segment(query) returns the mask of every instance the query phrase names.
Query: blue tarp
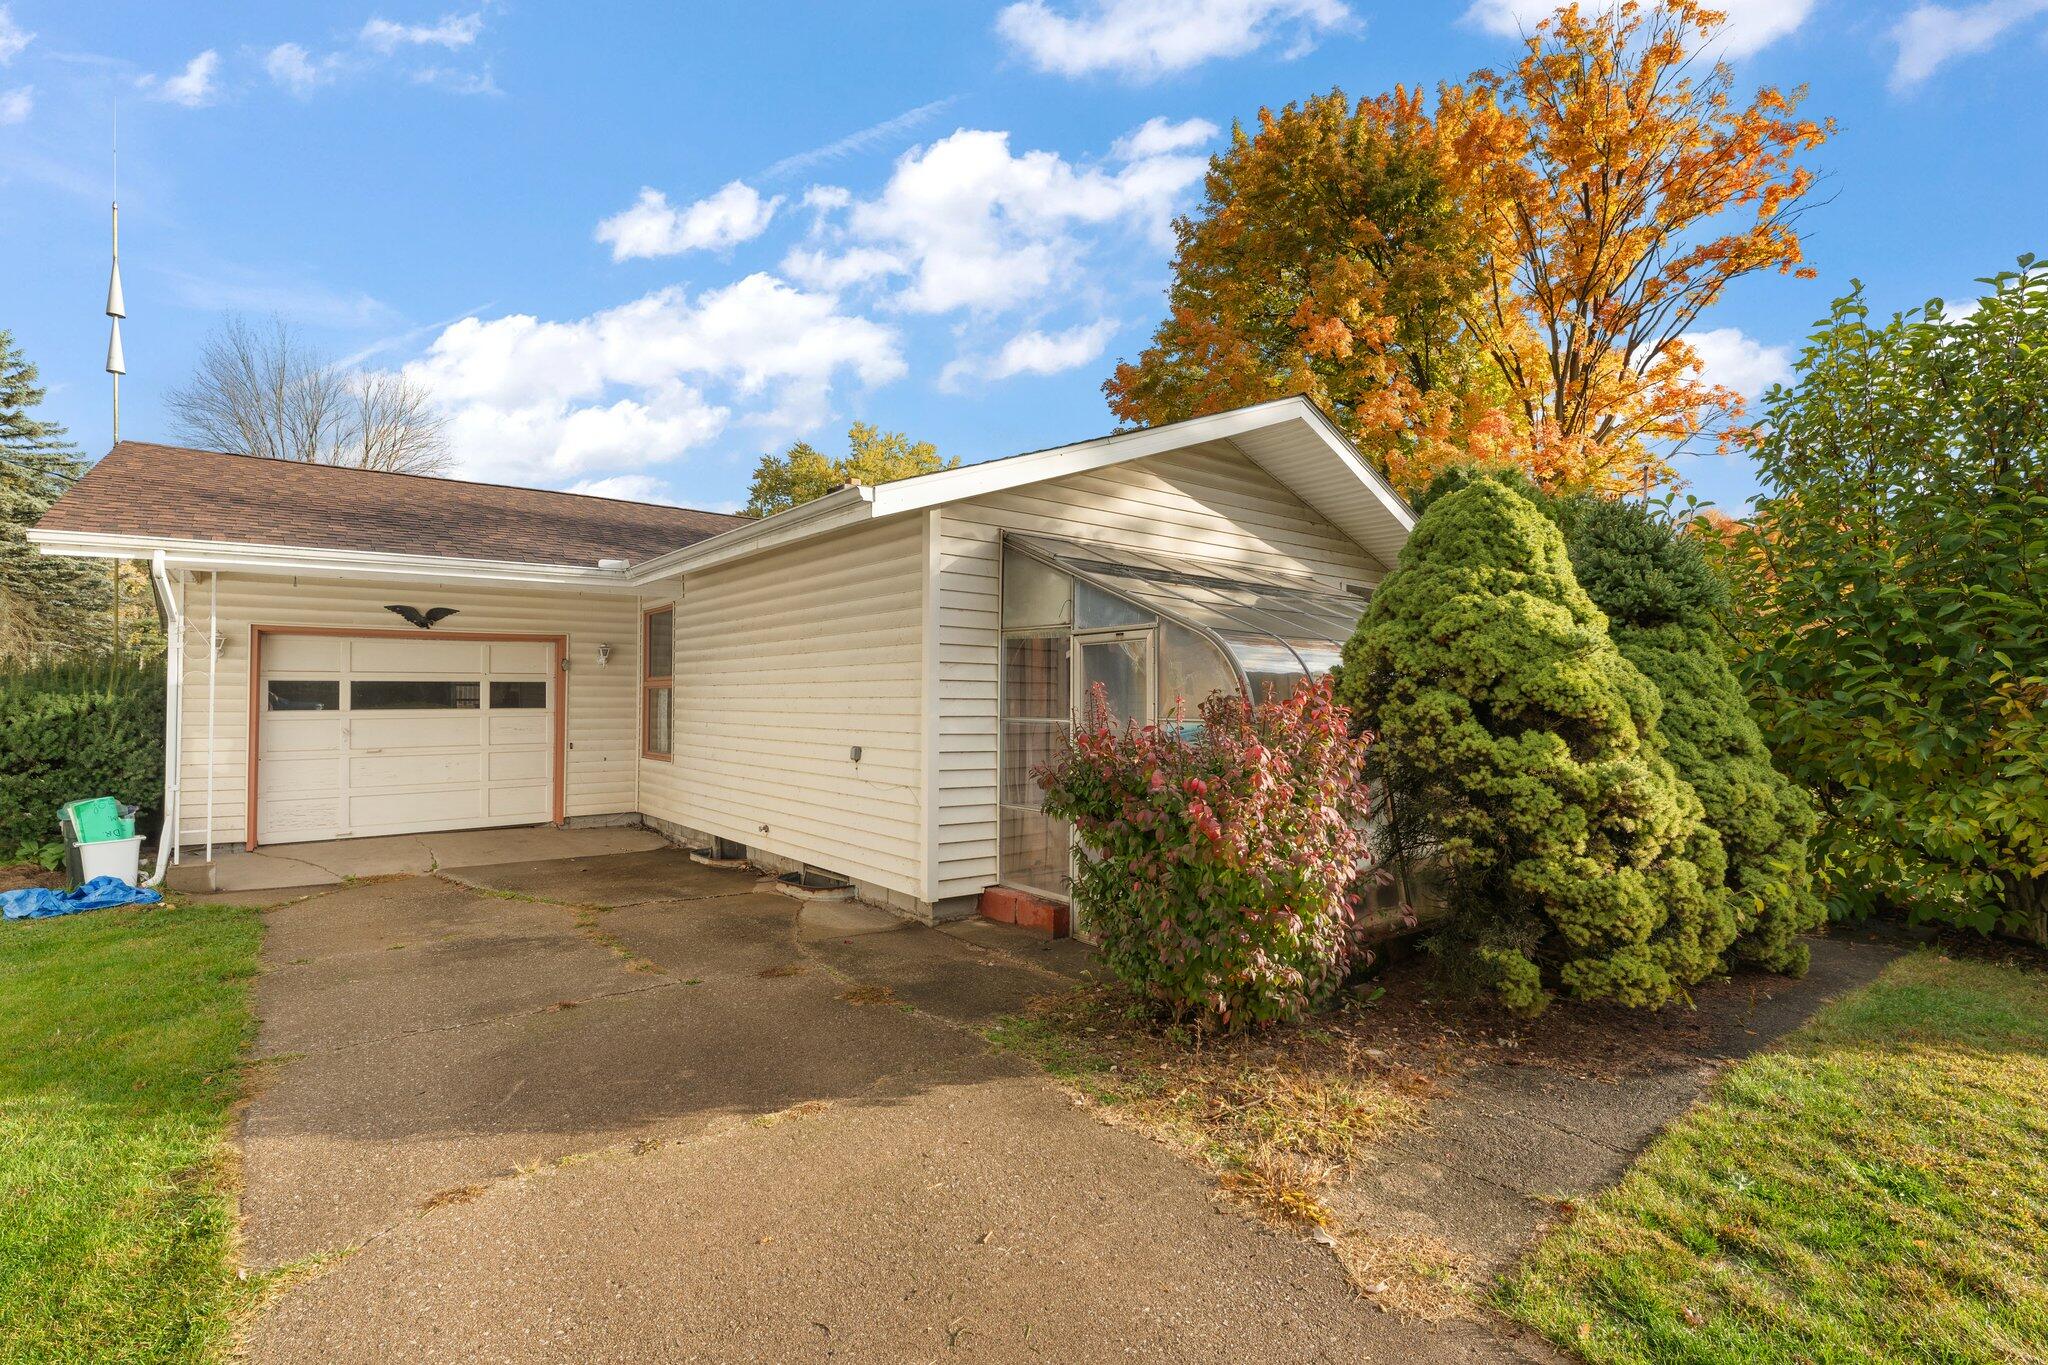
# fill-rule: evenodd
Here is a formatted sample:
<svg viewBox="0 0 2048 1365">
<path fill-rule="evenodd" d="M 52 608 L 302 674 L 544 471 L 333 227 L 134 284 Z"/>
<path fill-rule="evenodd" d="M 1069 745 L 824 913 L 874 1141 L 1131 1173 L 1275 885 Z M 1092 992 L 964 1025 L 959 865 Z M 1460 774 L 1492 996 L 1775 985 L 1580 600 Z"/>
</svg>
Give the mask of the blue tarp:
<svg viewBox="0 0 2048 1365">
<path fill-rule="evenodd" d="M 45 918 L 130 904 L 150 904 L 161 902 L 161 895 L 153 889 L 135 887 L 116 877 L 102 875 L 67 893 L 37 888 L 0 893 L 0 912 L 8 920 Z"/>
</svg>

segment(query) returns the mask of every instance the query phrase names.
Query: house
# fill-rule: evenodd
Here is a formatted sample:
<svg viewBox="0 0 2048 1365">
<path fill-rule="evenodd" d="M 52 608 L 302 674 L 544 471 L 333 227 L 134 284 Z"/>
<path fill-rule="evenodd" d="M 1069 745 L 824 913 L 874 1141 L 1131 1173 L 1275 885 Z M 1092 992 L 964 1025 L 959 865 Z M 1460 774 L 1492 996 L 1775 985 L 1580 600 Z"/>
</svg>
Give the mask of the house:
<svg viewBox="0 0 2048 1365">
<path fill-rule="evenodd" d="M 497 825 L 640 822 L 694 845 L 744 846 L 757 863 L 850 878 L 861 896 L 925 920 L 968 913 L 992 885 L 1061 897 L 1068 857 L 1066 830 L 1039 810 L 1029 770 L 1056 749 L 1080 700 L 1099 682 L 1118 715 L 1151 719 L 1219 688 L 1260 690 L 1326 669 L 1414 524 L 1411 512 L 1308 400 L 1293 398 L 870 487 L 851 486 L 763 520 L 563 493 L 319 466 L 125 442 L 94 466 L 29 535 L 45 553 L 148 560 L 172 639 L 166 804 L 176 859 L 211 859 L 214 849 Z"/>
</svg>

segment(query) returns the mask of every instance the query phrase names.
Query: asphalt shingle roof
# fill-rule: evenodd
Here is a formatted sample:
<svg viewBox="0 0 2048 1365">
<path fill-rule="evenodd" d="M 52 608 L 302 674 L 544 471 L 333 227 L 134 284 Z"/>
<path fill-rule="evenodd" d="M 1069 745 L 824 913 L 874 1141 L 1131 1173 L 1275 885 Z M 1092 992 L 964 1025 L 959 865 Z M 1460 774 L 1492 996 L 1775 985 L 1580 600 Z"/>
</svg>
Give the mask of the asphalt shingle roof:
<svg viewBox="0 0 2048 1365">
<path fill-rule="evenodd" d="M 569 493 L 355 469 L 124 441 L 102 458 L 41 518 L 40 527 L 49 530 L 590 566 L 607 557 L 639 562 L 747 523 L 727 514 Z"/>
</svg>

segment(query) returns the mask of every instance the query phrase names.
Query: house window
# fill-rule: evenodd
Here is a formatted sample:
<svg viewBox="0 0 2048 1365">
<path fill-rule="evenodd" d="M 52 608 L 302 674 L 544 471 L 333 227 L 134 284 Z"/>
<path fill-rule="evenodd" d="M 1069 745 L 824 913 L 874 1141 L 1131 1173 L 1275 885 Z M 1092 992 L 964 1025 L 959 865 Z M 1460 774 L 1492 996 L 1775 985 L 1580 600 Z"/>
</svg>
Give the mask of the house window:
<svg viewBox="0 0 2048 1365">
<path fill-rule="evenodd" d="M 647 611 L 643 617 L 643 757 L 667 761 L 672 757 L 674 619 L 672 606 Z"/>
</svg>

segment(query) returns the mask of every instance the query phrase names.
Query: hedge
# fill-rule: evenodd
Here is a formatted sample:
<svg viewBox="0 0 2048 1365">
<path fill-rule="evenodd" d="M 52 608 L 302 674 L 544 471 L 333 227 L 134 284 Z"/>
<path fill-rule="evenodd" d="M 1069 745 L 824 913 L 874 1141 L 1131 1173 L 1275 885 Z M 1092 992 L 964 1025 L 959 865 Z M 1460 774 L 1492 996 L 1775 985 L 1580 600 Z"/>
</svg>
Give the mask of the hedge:
<svg viewBox="0 0 2048 1365">
<path fill-rule="evenodd" d="M 161 664 L 117 669 L 105 663 L 74 663 L 0 676 L 0 861 L 35 861 L 54 866 L 60 854 L 57 809 L 71 800 L 110 795 L 141 809 L 137 830 L 154 834 L 163 783 L 164 676 Z"/>
</svg>

